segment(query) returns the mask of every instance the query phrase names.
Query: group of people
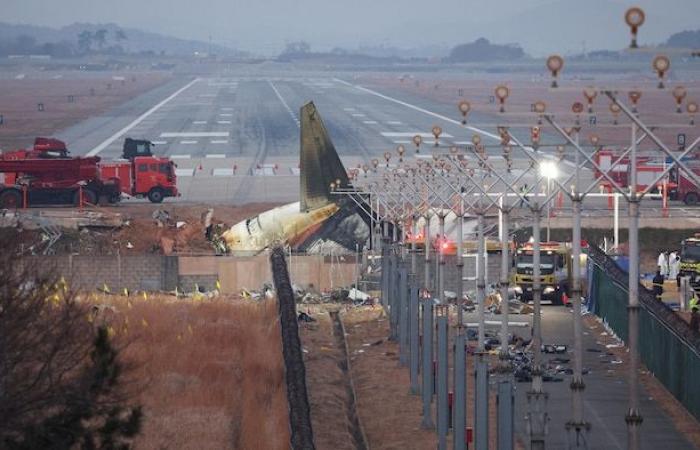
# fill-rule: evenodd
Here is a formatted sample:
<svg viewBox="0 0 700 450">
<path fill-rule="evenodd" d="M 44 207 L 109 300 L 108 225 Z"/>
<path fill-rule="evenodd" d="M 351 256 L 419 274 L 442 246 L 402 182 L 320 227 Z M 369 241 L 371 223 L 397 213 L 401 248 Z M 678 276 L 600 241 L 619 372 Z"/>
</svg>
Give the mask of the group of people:
<svg viewBox="0 0 700 450">
<path fill-rule="evenodd" d="M 659 266 L 655 276 L 652 281 L 653 285 L 653 290 L 657 300 L 661 300 L 663 292 L 664 281 L 667 279 L 675 279 L 679 288 L 680 286 L 680 255 L 675 252 L 660 252 L 657 262 Z M 690 312 L 691 310 L 690 321 L 690 328 L 697 332 L 700 332 L 700 300 L 697 292 L 693 291 L 692 297 L 689 302 Z"/>
<path fill-rule="evenodd" d="M 680 271 L 681 260 L 680 256 L 677 252 L 673 251 L 669 253 L 668 251 L 659 253 L 657 263 L 659 272 L 666 279 L 674 279 L 678 280 L 678 278 Z"/>
<path fill-rule="evenodd" d="M 658 257 L 657 262 L 658 269 L 652 281 L 653 285 L 653 290 L 657 300 L 661 300 L 665 280 L 670 279 L 676 279 L 678 286 L 680 286 L 680 256 L 675 252 L 661 252 Z"/>
</svg>

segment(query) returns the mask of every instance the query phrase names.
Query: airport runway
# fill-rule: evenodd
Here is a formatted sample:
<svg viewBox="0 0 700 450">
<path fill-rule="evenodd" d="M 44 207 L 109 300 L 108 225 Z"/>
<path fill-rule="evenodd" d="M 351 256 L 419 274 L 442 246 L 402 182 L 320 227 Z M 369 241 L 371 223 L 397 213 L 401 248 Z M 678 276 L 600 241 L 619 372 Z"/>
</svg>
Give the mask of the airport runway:
<svg viewBox="0 0 700 450">
<path fill-rule="evenodd" d="M 347 169 L 370 163 L 373 158 L 383 159 L 384 152 L 391 151 L 394 164 L 397 160 L 396 145 L 405 144 L 408 157 L 415 153 L 411 138 L 418 133 L 424 137 L 422 152 L 426 154 L 433 149 L 434 139 L 429 131 L 435 123 L 445 130 L 440 140 L 441 146 L 467 143 L 475 131 L 464 129 L 455 118 L 454 107 L 428 101 L 374 91 L 345 80 L 348 76 L 308 74 L 296 76 L 274 76 L 208 77 L 176 80 L 134 99 L 103 115 L 88 120 L 59 133 L 58 137 L 67 141 L 74 154 L 96 154 L 107 159 L 118 158 L 124 137 L 148 138 L 157 144 L 156 152 L 174 158 L 178 165 L 179 184 L 185 201 L 207 201 L 240 204 L 263 201 L 282 202 L 297 200 L 298 194 L 299 107 L 313 99 L 321 113 L 336 147 Z M 483 138 L 497 144 L 494 130 L 484 130 Z"/>
<path fill-rule="evenodd" d="M 267 69 L 257 74 L 248 70 L 239 76 L 203 76 L 196 78 L 180 78 L 129 101 L 100 116 L 89 119 L 58 134 L 75 154 L 96 154 L 106 159 L 119 158 L 124 137 L 151 139 L 156 145 L 156 153 L 172 157 L 178 165 L 178 183 L 182 196 L 178 201 L 242 204 L 253 202 L 290 202 L 298 200 L 299 109 L 305 102 L 313 100 L 321 113 L 338 152 L 348 170 L 371 162 L 375 157 L 383 164 L 383 153 L 392 152 L 392 167 L 399 161 L 395 149 L 400 144 L 406 145 L 407 158 L 415 158 L 415 148 L 410 139 L 417 134 L 423 135 L 422 156 L 427 157 L 435 146 L 430 130 L 435 123 L 444 129 L 439 145 L 443 152 L 452 144 L 462 145 L 469 143 L 473 134 L 481 135 L 484 144 L 497 146 L 488 150 L 497 164 L 503 164 L 495 130 L 480 128 L 477 124 L 498 122 L 494 118 L 479 114 L 470 115 L 470 127 L 461 126 L 455 105 L 421 98 L 399 90 L 381 90 L 356 84 L 351 75 L 320 72 L 290 72 L 280 76 L 280 69 Z M 588 199 L 584 207 L 586 215 L 608 215 L 607 199 Z M 648 216 L 662 217 L 659 201 L 649 200 L 642 204 Z M 679 206 L 673 216 L 695 216 L 695 209 L 683 209 Z M 554 159 L 553 149 L 543 149 L 537 157 Z M 514 150 L 514 158 L 522 163 L 528 159 L 521 150 Z M 514 135 L 524 143 L 530 140 L 520 130 L 513 130 Z M 571 171 L 573 164 L 566 161 L 560 164 L 562 172 Z M 554 140 L 553 136 L 543 136 L 544 142 Z M 528 176 L 522 181 L 532 183 L 533 177 Z"/>
</svg>

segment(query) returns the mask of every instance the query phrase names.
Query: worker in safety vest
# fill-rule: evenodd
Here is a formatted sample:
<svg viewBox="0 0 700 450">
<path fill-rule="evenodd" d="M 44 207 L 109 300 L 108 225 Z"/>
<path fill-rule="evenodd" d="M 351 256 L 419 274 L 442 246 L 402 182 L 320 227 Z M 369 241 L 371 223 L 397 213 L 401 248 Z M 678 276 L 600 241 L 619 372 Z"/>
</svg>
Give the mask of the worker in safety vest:
<svg viewBox="0 0 700 450">
<path fill-rule="evenodd" d="M 697 292 L 693 290 L 693 293 L 688 305 L 690 310 L 692 311 L 694 307 L 695 308 L 700 308 L 700 300 L 699 300 Z"/>
<path fill-rule="evenodd" d="M 700 314 L 698 311 L 699 309 L 697 305 L 691 308 L 690 324 L 690 328 L 696 332 L 696 333 L 700 332 Z"/>
<path fill-rule="evenodd" d="M 656 299 L 660 301 L 663 293 L 664 277 L 661 272 L 661 270 L 657 270 L 656 274 L 652 280 L 653 286 L 653 291 Z"/>
</svg>

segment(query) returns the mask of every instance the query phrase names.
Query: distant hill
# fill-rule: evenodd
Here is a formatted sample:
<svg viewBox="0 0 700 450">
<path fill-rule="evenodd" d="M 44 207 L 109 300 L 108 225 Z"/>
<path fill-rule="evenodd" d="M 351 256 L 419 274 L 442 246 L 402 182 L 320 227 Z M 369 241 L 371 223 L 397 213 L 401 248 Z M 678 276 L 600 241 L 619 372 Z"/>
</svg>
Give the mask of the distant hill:
<svg viewBox="0 0 700 450">
<path fill-rule="evenodd" d="M 446 61 L 455 63 L 468 62 L 483 62 L 505 60 L 513 60 L 523 58 L 525 54 L 522 48 L 517 45 L 503 45 L 493 44 L 484 38 L 480 38 L 475 41 L 470 43 L 458 45 L 452 49 Z"/>
<path fill-rule="evenodd" d="M 684 31 L 671 35 L 667 41 L 666 40 L 665 46 L 670 47 L 691 48 L 696 49 L 700 49 L 700 29 L 694 31 L 690 30 Z"/>
<path fill-rule="evenodd" d="M 57 29 L 48 27 L 19 24 L 0 23 L 0 54 L 10 54 L 14 51 L 19 54 L 43 52 L 49 53 L 58 52 L 53 56 L 68 56 L 91 52 L 110 54 L 129 53 L 150 53 L 170 55 L 191 55 L 196 52 L 203 53 L 211 52 L 223 56 L 243 56 L 244 53 L 230 48 L 198 41 L 186 40 L 132 28 L 124 28 L 112 23 L 103 24 L 77 23 Z M 90 42 L 86 41 L 86 36 L 92 36 Z"/>
</svg>

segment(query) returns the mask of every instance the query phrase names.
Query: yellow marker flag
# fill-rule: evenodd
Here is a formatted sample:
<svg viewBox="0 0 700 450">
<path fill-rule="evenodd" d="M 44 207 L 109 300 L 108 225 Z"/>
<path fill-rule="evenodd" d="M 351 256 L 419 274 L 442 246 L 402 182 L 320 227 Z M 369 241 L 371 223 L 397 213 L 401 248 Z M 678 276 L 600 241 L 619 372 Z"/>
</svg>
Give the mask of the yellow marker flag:
<svg viewBox="0 0 700 450">
<path fill-rule="evenodd" d="M 107 329 L 107 333 L 110 338 L 114 336 L 116 334 L 114 329 L 111 327 L 113 326 L 109 326 Z"/>
<path fill-rule="evenodd" d="M 220 291 L 221 289 L 221 284 L 219 280 L 217 280 L 216 283 L 216 289 Z"/>
<path fill-rule="evenodd" d="M 109 293 L 110 291 L 109 287 L 108 287 L 105 282 L 103 285 L 103 291 Z"/>
<path fill-rule="evenodd" d="M 175 288 L 175 296 L 178 297 L 179 297 L 179 292 L 177 286 Z"/>
<path fill-rule="evenodd" d="M 146 292 L 144 290 L 143 293 L 143 297 L 146 302 L 148 300 L 148 296 Z"/>
<path fill-rule="evenodd" d="M 129 296 L 129 292 L 127 288 L 124 288 L 123 291 L 124 296 L 128 296 L 127 297 Z"/>
</svg>

